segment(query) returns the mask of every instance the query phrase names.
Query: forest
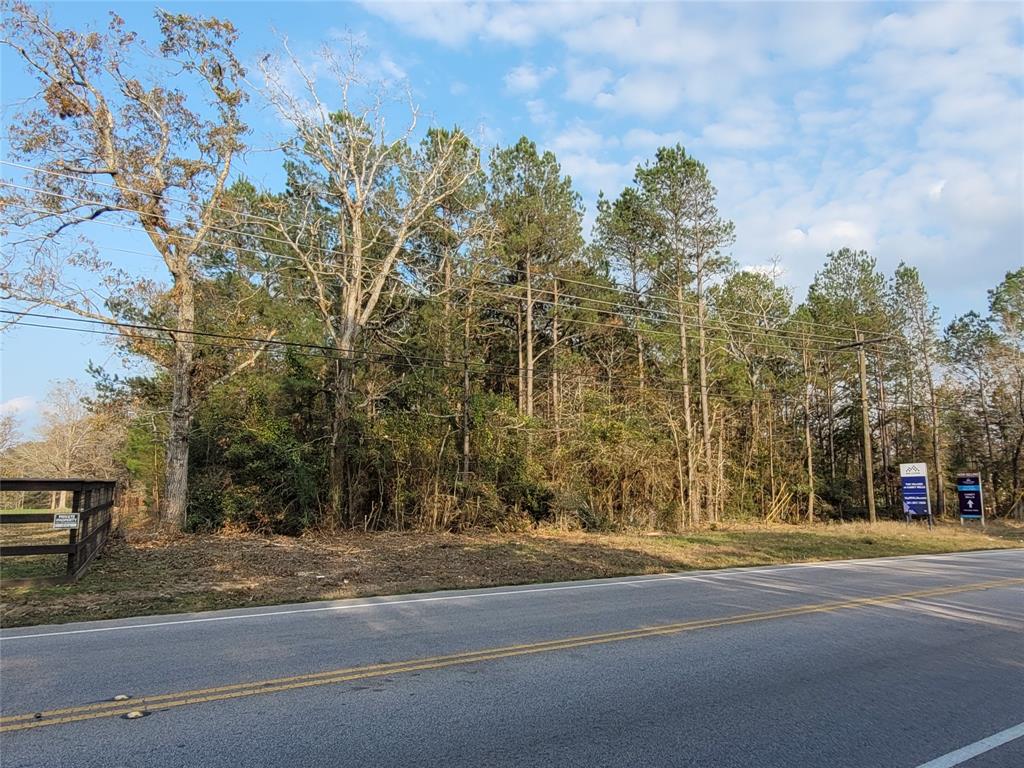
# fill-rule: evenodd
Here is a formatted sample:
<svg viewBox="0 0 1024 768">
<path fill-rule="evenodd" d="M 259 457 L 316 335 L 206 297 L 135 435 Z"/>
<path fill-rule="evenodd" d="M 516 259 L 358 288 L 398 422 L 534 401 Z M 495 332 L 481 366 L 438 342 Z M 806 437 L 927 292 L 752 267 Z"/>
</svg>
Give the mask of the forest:
<svg viewBox="0 0 1024 768">
<path fill-rule="evenodd" d="M 237 56 L 237 32 L 227 20 L 157 12 L 161 39 L 147 45 L 116 17 L 98 32 L 58 29 L 33 5 L 6 2 L 0 40 L 39 82 L 11 124 L 0 196 L 2 323 L 49 326 L 54 334 L 102 334 L 136 372 L 93 367 L 88 395 L 70 382 L 56 386 L 38 438 L 25 439 L 6 415 L 0 436 L 5 476 L 108 476 L 121 481 L 121 505 L 147 510 L 169 529 L 207 530 L 230 526 L 292 535 L 311 528 L 460 531 L 477 526 L 512 531 L 543 523 L 589 530 L 677 530 L 735 520 L 779 522 L 902 518 L 899 463 L 928 462 L 936 515 L 955 516 L 957 471 L 980 471 L 990 514 L 1024 520 L 1024 266 L 989 290 L 987 305 L 942 323 L 910 254 L 891 275 L 881 272 L 872 254 L 846 247 L 825 254 L 805 296 L 794 296 L 777 271 L 741 267 L 730 255 L 736 234 L 706 165 L 681 146 L 665 146 L 638 165 L 630 185 L 584 202 L 555 156 L 527 137 L 486 151 L 461 128 L 428 125 L 406 90 L 367 75 L 357 50 L 324 50 L 314 64 L 292 52 L 285 41 L 249 68 Z M 265 189 L 242 172 L 251 132 L 244 118 L 253 107 L 271 111 L 288 131 L 276 153 L 284 182 Z M 114 253 L 92 241 L 117 229 L 134 234 L 132 258 L 163 264 L 159 281 L 114 265 Z M 586 204 L 592 204 L 594 226 L 584 232 Z"/>
</svg>

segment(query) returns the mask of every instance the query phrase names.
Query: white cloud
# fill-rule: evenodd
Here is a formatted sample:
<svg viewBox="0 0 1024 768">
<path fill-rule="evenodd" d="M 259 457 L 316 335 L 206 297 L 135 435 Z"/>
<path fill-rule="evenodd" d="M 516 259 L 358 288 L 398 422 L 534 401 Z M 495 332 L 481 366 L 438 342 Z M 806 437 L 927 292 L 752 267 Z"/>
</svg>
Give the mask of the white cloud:
<svg viewBox="0 0 1024 768">
<path fill-rule="evenodd" d="M 575 60 L 568 62 L 566 75 L 567 79 L 567 85 L 564 96 L 574 101 L 589 103 L 599 94 L 607 83 L 612 79 L 612 72 L 607 67 L 585 67 Z"/>
<path fill-rule="evenodd" d="M 826 251 L 847 245 L 870 249 L 886 272 L 904 258 L 920 267 L 938 302 L 984 301 L 984 293 L 1008 267 L 1024 262 L 1024 135 L 1024 56 L 1019 3 L 938 3 L 902 5 L 895 11 L 869 3 L 736 4 L 504 3 L 417 7 L 388 5 L 369 8 L 415 34 L 450 45 L 476 40 L 510 49 L 529 47 L 529 69 L 508 88 L 524 95 L 520 111 L 539 126 L 589 202 L 599 188 L 613 195 L 630 180 L 635 163 L 650 157 L 658 146 L 682 143 L 707 164 L 720 194 L 720 209 L 738 225 L 734 254 L 743 264 L 762 264 L 779 253 L 788 280 L 806 288 Z M 533 76 L 558 62 L 563 75 L 561 95 L 535 96 L 546 79 Z M 970 285 L 949 279 L 965 261 L 971 263 Z"/>
<path fill-rule="evenodd" d="M 530 119 L 534 124 L 541 125 L 546 125 L 554 122 L 554 117 L 543 99 L 532 99 L 525 102 L 526 109 Z"/>
<path fill-rule="evenodd" d="M 660 147 L 687 143 L 686 134 L 680 130 L 660 132 L 644 128 L 631 128 L 624 136 L 622 142 L 625 147 L 634 150 L 639 150 L 646 153 L 651 152 Z"/>
<path fill-rule="evenodd" d="M 524 64 L 509 71 L 504 78 L 506 88 L 513 93 L 533 93 L 548 79 L 554 75 L 556 71 L 552 66 L 539 69 L 530 64 Z"/>
<path fill-rule="evenodd" d="M 35 398 L 31 396 L 20 396 L 0 402 L 0 415 L 16 415 L 30 412 L 35 410 L 37 404 Z"/>
<path fill-rule="evenodd" d="M 593 128 L 576 121 L 552 138 L 547 144 L 556 154 L 566 152 L 580 153 L 587 152 L 595 152 L 610 147 L 615 147 L 619 143 L 614 137 L 606 136 L 594 130 Z"/>
<path fill-rule="evenodd" d="M 580 153 L 562 153 L 558 158 L 564 172 L 571 176 L 577 188 L 587 193 L 589 197 L 596 197 L 597 192 L 604 191 L 607 197 L 615 197 L 631 181 L 636 164 L 632 162 L 618 162 L 601 159 L 592 154 Z"/>
<path fill-rule="evenodd" d="M 431 39 L 446 45 L 462 45 L 480 33 L 487 21 L 487 8 L 481 4 L 458 3 L 402 2 L 364 2 L 363 7 L 370 12 L 402 27 L 408 32 L 422 38 Z"/>
<path fill-rule="evenodd" d="M 621 114 L 637 114 L 650 117 L 665 115 L 678 107 L 682 99 L 684 85 L 681 77 L 667 71 L 640 71 L 628 73 L 616 81 L 611 91 L 598 94 L 594 100 L 595 106 Z"/>
<path fill-rule="evenodd" d="M 767 147 L 781 143 L 784 138 L 782 119 L 777 107 L 769 101 L 760 100 L 754 103 L 748 103 L 727 110 L 719 120 L 705 127 L 702 134 L 702 140 L 713 146 L 743 150 Z"/>
</svg>

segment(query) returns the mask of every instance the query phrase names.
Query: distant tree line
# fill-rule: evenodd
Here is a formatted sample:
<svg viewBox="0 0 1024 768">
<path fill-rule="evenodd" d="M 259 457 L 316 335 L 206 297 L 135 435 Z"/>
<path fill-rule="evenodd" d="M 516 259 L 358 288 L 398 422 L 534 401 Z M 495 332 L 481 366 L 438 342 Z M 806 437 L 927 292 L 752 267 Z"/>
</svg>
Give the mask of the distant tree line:
<svg viewBox="0 0 1024 768">
<path fill-rule="evenodd" d="M 460 128 L 419 127 L 417 110 L 387 85 L 366 80 L 358 58 L 325 51 L 315 65 L 301 60 L 284 45 L 261 59 L 262 86 L 256 90 L 234 52 L 237 34 L 230 22 L 157 11 L 162 40 L 143 63 L 141 43 L 115 15 L 106 31 L 56 30 L 45 14 L 23 3 L 4 3 L 3 40 L 37 78 L 41 89 L 13 123 L 10 147 L 25 177 L 0 191 L 7 246 L 0 287 L 27 314 L 3 318 L 110 334 L 121 354 L 150 362 L 144 374 L 126 378 L 94 369 L 98 393 L 79 420 L 105 424 L 107 465 L 171 527 L 206 528 L 231 523 L 266 531 L 297 532 L 310 526 L 450 530 L 482 525 L 512 528 L 542 521 L 594 529 L 677 529 L 729 519 L 797 520 L 852 519 L 866 516 L 862 386 L 866 391 L 874 493 L 881 516 L 900 516 L 898 463 L 928 461 L 938 512 L 952 512 L 955 471 L 979 469 L 993 513 L 1024 517 L 1024 267 L 990 290 L 987 310 L 957 317 L 943 329 L 916 268 L 904 264 L 885 276 L 868 253 L 844 248 L 828 254 L 801 303 L 770 272 L 740 269 L 728 255 L 735 235 L 705 166 L 680 146 L 660 148 L 617 195 L 597 199 L 594 230 L 585 238 L 583 202 L 554 155 L 525 137 L 485 155 Z M 280 189 L 260 189 L 235 170 L 247 136 L 242 109 L 257 100 L 275 111 L 289 132 L 281 154 L 286 180 Z M 140 233 L 166 268 L 166 281 L 116 269 L 81 236 L 111 225 Z M 5 448 L 5 470 L 51 471 L 32 459 L 59 429 L 49 424 L 41 442 Z M 101 471 L 94 455 L 89 465 L 53 468 L 53 472 Z M 853 342 L 864 342 L 864 377 Z"/>
</svg>

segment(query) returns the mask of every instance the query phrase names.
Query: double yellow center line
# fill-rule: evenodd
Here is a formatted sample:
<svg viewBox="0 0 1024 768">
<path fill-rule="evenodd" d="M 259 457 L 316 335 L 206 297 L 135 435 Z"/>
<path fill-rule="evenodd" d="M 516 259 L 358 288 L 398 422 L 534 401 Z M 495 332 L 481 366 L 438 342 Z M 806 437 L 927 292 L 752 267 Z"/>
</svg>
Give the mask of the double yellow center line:
<svg viewBox="0 0 1024 768">
<path fill-rule="evenodd" d="M 119 701 L 105 701 L 58 709 L 0 717 L 0 733 L 125 715 L 131 712 L 148 712 L 209 702 L 228 700 L 420 671 L 438 669 L 500 659 L 685 632 L 818 613 L 889 604 L 909 600 L 938 597 L 965 592 L 1022 585 L 1024 578 L 1010 578 L 872 597 L 857 598 L 825 603 L 809 604 L 769 611 L 690 621 L 595 634 L 439 656 L 356 667 L 186 691 L 154 695 Z"/>
</svg>

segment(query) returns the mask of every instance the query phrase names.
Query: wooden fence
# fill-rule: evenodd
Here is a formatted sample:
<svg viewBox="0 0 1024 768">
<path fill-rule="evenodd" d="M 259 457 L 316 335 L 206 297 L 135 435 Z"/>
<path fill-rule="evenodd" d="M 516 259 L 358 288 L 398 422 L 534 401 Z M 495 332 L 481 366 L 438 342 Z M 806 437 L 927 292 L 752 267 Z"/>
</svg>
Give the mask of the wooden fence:
<svg viewBox="0 0 1024 768">
<path fill-rule="evenodd" d="M 95 555 L 100 551 L 110 533 L 116 481 L 80 479 L 0 479 L 0 492 L 24 492 L 71 493 L 71 506 L 69 511 L 55 510 L 51 513 L 6 511 L 0 515 L 0 526 L 33 524 L 52 526 L 53 530 L 67 530 L 68 540 L 66 544 L 22 544 L 0 545 L 0 572 L 4 563 L 15 557 L 67 554 L 66 571 L 63 575 L 2 580 L 5 585 L 31 584 L 56 584 L 76 581 L 84 572 Z"/>
</svg>

